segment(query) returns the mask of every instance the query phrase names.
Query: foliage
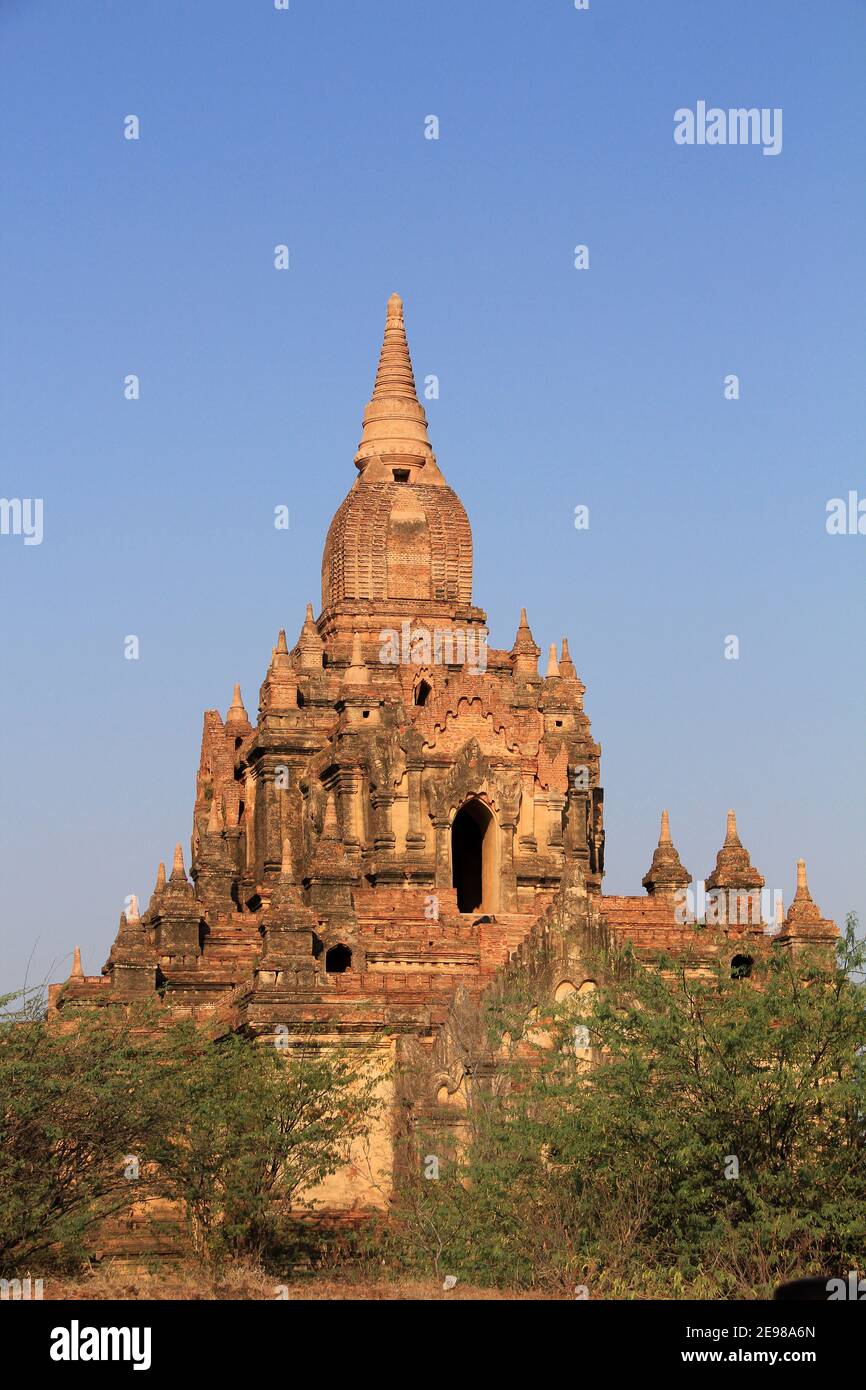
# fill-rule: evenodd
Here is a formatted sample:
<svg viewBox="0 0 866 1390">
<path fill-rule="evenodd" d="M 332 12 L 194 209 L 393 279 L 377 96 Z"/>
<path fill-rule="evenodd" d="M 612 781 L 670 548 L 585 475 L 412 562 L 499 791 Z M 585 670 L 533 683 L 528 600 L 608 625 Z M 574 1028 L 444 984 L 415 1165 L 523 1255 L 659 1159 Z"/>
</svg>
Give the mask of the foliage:
<svg viewBox="0 0 866 1390">
<path fill-rule="evenodd" d="M 285 1049 L 266 1044 L 257 1046 L 233 1034 L 213 1045 L 191 1026 L 174 1030 L 161 1091 L 176 1123 L 162 1129 L 158 1141 L 145 1147 L 158 1166 L 161 1186 L 184 1202 L 191 1217 L 196 1244 L 214 1254 L 245 1251 L 260 1252 L 278 1240 L 288 1221 L 290 1209 L 303 1204 L 305 1193 L 347 1161 L 351 1143 L 365 1134 L 375 1107 L 375 1078 L 359 1074 L 358 1067 L 337 1049 L 320 1050 L 311 1046 Z"/>
<path fill-rule="evenodd" d="M 101 1015 L 81 1020 L 73 1030 L 50 1029 L 38 1021 L 0 1023 L 0 1266 L 11 1269 L 36 1256 L 64 1263 L 81 1257 L 83 1238 L 94 1222 L 121 1208 L 129 1199 L 129 1184 L 124 1175 L 124 1159 L 155 1110 L 147 1085 L 153 1070 L 152 1058 L 123 1018 Z"/>
<path fill-rule="evenodd" d="M 0 1020 L 0 1274 L 37 1258 L 45 1266 L 81 1263 L 99 1223 L 128 1209 L 132 1199 L 170 1198 L 189 1219 L 197 1249 L 211 1253 L 261 1251 L 286 1227 L 290 1203 L 303 1203 L 305 1193 L 344 1161 L 351 1141 L 363 1133 L 374 1108 L 372 1079 L 361 1077 L 338 1050 L 282 1049 L 232 1035 L 215 1044 L 191 1023 L 160 1027 L 153 1009 L 136 1013 L 101 1008 L 64 1025 Z"/>
<path fill-rule="evenodd" d="M 835 1273 L 862 1265 L 866 1209 L 866 1114 L 864 950 L 850 917 L 835 960 L 773 948 L 766 963 L 757 956 L 750 979 L 732 979 L 724 966 L 709 970 L 686 957 L 646 966 L 629 956 L 603 990 L 551 1009 L 541 1042 L 538 1018 L 524 1031 L 504 1094 L 475 1087 L 466 1151 L 430 1182 L 420 1176 L 406 1189 L 399 1254 L 403 1260 L 498 1284 L 589 1288 L 613 1296 L 730 1296 L 767 1295 L 778 1280 L 809 1272 Z M 590 1068 L 573 1047 L 575 1025 L 588 1027 L 597 1065 Z"/>
</svg>

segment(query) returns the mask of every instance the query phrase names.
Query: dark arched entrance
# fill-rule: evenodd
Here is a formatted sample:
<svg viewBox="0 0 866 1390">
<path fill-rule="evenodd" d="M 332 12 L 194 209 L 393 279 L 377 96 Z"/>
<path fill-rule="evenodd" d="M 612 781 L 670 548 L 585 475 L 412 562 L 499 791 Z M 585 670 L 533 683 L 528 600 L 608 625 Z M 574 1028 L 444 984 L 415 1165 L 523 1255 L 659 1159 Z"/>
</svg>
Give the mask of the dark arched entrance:
<svg viewBox="0 0 866 1390">
<path fill-rule="evenodd" d="M 457 892 L 458 911 L 468 913 L 480 908 L 491 910 L 496 906 L 493 900 L 495 886 L 494 823 L 492 814 L 482 802 L 473 799 L 459 809 L 452 824 L 451 837 L 452 882 Z"/>
</svg>

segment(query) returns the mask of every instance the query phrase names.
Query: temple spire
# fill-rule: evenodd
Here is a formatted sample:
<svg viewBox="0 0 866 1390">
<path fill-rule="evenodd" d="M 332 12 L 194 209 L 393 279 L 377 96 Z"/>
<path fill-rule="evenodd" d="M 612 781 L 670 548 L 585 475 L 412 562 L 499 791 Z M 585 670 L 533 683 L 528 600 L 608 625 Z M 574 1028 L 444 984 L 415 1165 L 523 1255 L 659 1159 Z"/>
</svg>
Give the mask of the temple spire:
<svg viewBox="0 0 866 1390">
<path fill-rule="evenodd" d="M 81 959 L 80 948 L 77 944 L 74 948 L 73 964 L 71 974 L 71 978 L 79 979 L 84 977 Z"/>
<path fill-rule="evenodd" d="M 649 870 L 642 880 L 643 885 L 649 894 L 659 897 L 665 896 L 672 897 L 691 882 L 691 876 L 682 864 L 678 853 L 672 842 L 668 810 L 662 810 L 658 844 Z"/>
<path fill-rule="evenodd" d="M 324 644 L 319 634 L 313 613 L 312 603 L 307 603 L 305 618 L 295 651 L 297 655 L 297 667 L 301 670 L 321 670 L 323 665 Z"/>
<path fill-rule="evenodd" d="M 234 684 L 232 703 L 227 711 L 226 724 L 249 724 L 247 713 L 243 703 L 239 682 Z"/>
<path fill-rule="evenodd" d="M 174 853 L 173 866 L 170 881 L 175 882 L 181 881 L 185 884 L 187 881 L 183 859 L 182 845 L 178 842 L 175 847 Z"/>
<path fill-rule="evenodd" d="M 363 685 L 368 683 L 369 676 L 363 654 L 361 634 L 357 629 L 353 635 L 353 639 L 350 663 L 345 672 L 344 680 L 346 684 Z"/>
<path fill-rule="evenodd" d="M 355 461 L 364 482 L 417 482 L 423 469 L 423 483 L 442 485 L 444 480 L 437 467 L 428 436 L 426 416 L 418 398 L 405 328 L 402 301 L 396 293 L 388 299 L 385 328 L 372 397 L 364 413 L 362 435 Z"/>
<path fill-rule="evenodd" d="M 797 884 L 796 891 L 781 929 L 781 935 L 786 938 L 797 939 L 804 942 L 821 942 L 837 937 L 839 933 L 834 923 L 829 919 L 824 919 L 820 909 L 813 899 L 808 885 L 805 860 L 797 859 Z"/>
<path fill-rule="evenodd" d="M 764 887 L 765 879 L 751 863 L 749 854 L 742 844 L 738 832 L 735 812 L 728 810 L 725 840 L 717 855 L 715 869 L 706 877 L 706 889 L 742 889 L 751 892 Z"/>
<path fill-rule="evenodd" d="M 563 636 L 561 646 L 561 654 L 559 664 L 561 677 L 572 680 L 576 678 L 576 670 L 570 655 L 567 638 Z"/>
<path fill-rule="evenodd" d="M 536 644 L 529 626 L 525 606 L 520 613 L 520 620 L 511 653 L 514 660 L 514 669 L 516 674 L 524 676 L 530 675 L 537 676 L 538 672 L 538 659 L 540 655 L 540 649 Z"/>
<path fill-rule="evenodd" d="M 394 292 L 387 301 L 385 330 L 372 397 L 374 401 L 401 396 L 417 403 L 417 394 L 405 328 L 402 299 Z"/>
<path fill-rule="evenodd" d="M 556 643 L 551 643 L 549 649 L 549 654 L 546 675 L 549 678 L 560 676 L 560 671 Z"/>
</svg>

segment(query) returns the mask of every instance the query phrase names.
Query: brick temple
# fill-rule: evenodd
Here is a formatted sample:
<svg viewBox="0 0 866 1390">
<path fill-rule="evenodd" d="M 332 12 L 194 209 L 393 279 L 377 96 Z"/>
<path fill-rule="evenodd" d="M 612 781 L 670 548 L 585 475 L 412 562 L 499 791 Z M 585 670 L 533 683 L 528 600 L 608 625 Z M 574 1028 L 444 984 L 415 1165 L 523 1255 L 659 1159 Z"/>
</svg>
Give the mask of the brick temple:
<svg viewBox="0 0 866 1390">
<path fill-rule="evenodd" d="M 334 515 L 323 549 L 321 614 L 309 603 L 295 643 L 279 632 L 251 721 L 237 685 L 227 713 L 205 712 L 193 818 L 189 877 L 179 844 L 168 876 L 161 863 L 148 908 L 125 913 L 101 975 L 84 975 L 77 950 L 71 978 L 50 988 L 50 1016 L 158 997 L 167 1017 L 194 1016 L 212 1029 L 325 1046 L 338 1040 L 381 1062 L 391 1106 L 366 1153 L 322 1189 L 322 1204 L 357 1209 L 386 1204 L 408 1124 L 455 1126 L 473 1081 L 466 1037 L 477 1036 L 478 1000 L 510 971 L 530 970 L 551 999 L 594 987 L 591 951 L 630 940 L 641 954 L 693 944 L 708 960 L 727 951 L 733 970 L 746 974 L 757 952 L 828 943 L 839 934 L 811 899 L 802 860 L 788 913 L 761 910 L 763 879 L 740 841 L 733 813 L 705 890 L 726 903 L 746 903 L 745 911 L 721 913 L 715 933 L 681 911 L 690 878 L 672 842 L 667 813 L 641 892 L 629 897 L 604 895 L 605 843 L 600 757 L 567 641 L 551 647 L 544 667 L 524 611 L 509 649 L 490 646 L 485 612 L 472 601 L 472 535 L 465 508 L 439 468 L 415 385 L 399 296 L 391 296 L 372 397 L 365 411 L 353 485 Z"/>
</svg>

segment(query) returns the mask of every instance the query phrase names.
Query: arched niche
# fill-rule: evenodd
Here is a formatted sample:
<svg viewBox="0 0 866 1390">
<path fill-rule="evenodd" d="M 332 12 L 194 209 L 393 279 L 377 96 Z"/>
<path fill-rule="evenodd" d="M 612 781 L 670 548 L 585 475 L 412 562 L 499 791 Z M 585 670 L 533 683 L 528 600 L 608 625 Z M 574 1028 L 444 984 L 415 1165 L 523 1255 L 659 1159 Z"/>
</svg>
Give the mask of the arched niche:
<svg viewBox="0 0 866 1390">
<path fill-rule="evenodd" d="M 451 849 L 452 883 L 457 892 L 458 910 L 464 914 L 476 911 L 494 912 L 498 905 L 498 865 L 496 823 L 491 810 L 477 798 L 471 798 L 460 807 L 451 825 Z"/>
</svg>

